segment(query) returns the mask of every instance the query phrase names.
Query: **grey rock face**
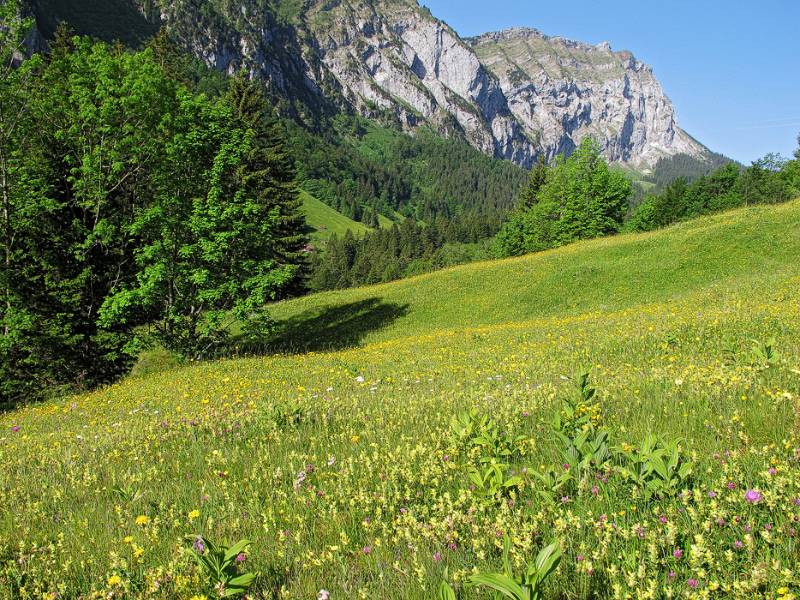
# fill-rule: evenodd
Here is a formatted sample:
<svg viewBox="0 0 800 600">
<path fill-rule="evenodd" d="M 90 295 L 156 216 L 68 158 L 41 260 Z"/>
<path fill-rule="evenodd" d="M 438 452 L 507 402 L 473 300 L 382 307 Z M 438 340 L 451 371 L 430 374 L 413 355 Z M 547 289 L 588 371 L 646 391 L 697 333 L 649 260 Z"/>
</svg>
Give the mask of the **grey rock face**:
<svg viewBox="0 0 800 600">
<path fill-rule="evenodd" d="M 549 158 L 572 151 L 587 135 L 597 140 L 609 160 L 645 169 L 662 157 L 683 153 L 698 157 L 706 156 L 707 150 L 678 127 L 672 105 L 650 69 L 627 52 L 613 52 L 608 42 L 594 46 L 546 36 L 533 29 L 512 29 L 465 40 L 413 2 L 360 3 L 356 0 L 326 10 L 326 26 L 312 28 L 325 68 L 334 76 L 356 107 L 367 116 L 376 108 L 392 111 L 410 128 L 423 122 L 441 127 L 454 122 L 472 144 L 483 151 L 528 166 L 540 153 Z"/>
<path fill-rule="evenodd" d="M 528 132 L 538 136 L 539 146 L 548 157 L 572 150 L 588 135 L 597 140 L 610 160 L 642 167 L 654 164 L 661 157 L 683 153 L 698 157 L 707 156 L 707 150 L 678 127 L 672 105 L 650 67 L 636 60 L 630 52 L 613 52 L 608 42 L 593 46 L 559 38 L 548 37 L 533 29 L 513 29 L 469 39 L 470 44 L 482 61 L 499 79 L 511 111 Z"/>
<path fill-rule="evenodd" d="M 597 139 L 608 159 L 640 168 L 651 166 L 661 157 L 683 153 L 704 158 L 709 151 L 678 127 L 672 105 L 649 67 L 627 52 L 614 52 L 608 43 L 592 46 L 519 28 L 463 39 L 414 0 L 309 0 L 288 20 L 278 16 L 275 2 L 265 0 L 234 2 L 206 0 L 201 12 L 191 0 L 155 0 L 155 8 L 142 0 L 130 0 L 155 26 L 165 25 L 185 48 L 217 70 L 231 73 L 244 67 L 252 76 L 261 78 L 280 105 L 299 113 L 335 106 L 373 117 L 389 114 L 410 130 L 426 124 L 445 134 L 458 134 L 481 151 L 528 166 L 541 154 L 549 158 L 574 149 L 587 135 Z"/>
<path fill-rule="evenodd" d="M 416 5 L 404 4 L 392 5 L 391 10 L 349 4 L 337 6 L 334 27 L 312 28 L 324 66 L 338 81 L 348 97 L 361 112 L 368 115 L 377 108 L 394 112 L 407 127 L 428 123 L 440 129 L 450 126 L 460 129 L 472 145 L 490 154 L 525 164 L 532 160 L 536 150 L 527 140 L 520 124 L 511 113 L 498 81 L 480 62 L 474 52 L 445 24 L 423 13 Z"/>
</svg>

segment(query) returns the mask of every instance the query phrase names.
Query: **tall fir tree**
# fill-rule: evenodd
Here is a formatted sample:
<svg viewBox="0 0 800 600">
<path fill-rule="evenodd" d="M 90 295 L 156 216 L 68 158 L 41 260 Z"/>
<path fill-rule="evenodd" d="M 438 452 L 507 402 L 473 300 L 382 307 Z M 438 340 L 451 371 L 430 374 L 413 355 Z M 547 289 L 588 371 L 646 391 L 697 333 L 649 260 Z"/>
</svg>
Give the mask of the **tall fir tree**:
<svg viewBox="0 0 800 600">
<path fill-rule="evenodd" d="M 307 247 L 309 242 L 301 198 L 297 184 L 294 162 L 286 144 L 280 122 L 269 114 L 270 109 L 262 85 L 248 77 L 244 71 L 240 71 L 231 80 L 228 93 L 228 99 L 233 109 L 234 117 L 238 125 L 253 132 L 253 141 L 242 165 L 242 183 L 247 194 L 268 210 L 274 210 L 278 213 L 272 241 L 275 259 L 282 264 L 296 266 L 296 276 L 280 292 L 281 297 L 300 294 L 305 291 L 308 268 Z"/>
<path fill-rule="evenodd" d="M 549 170 L 546 159 L 542 154 L 530 172 L 528 180 L 521 190 L 517 199 L 516 206 L 517 210 L 525 210 L 531 207 L 538 202 L 538 195 L 541 189 L 546 183 Z"/>
</svg>

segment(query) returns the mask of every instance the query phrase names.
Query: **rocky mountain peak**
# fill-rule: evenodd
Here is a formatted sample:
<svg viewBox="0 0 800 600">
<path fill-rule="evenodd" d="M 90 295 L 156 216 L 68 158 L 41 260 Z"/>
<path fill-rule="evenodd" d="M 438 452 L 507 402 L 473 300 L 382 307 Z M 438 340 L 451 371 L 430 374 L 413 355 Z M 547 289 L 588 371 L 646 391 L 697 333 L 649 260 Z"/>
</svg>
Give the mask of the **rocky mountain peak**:
<svg viewBox="0 0 800 600">
<path fill-rule="evenodd" d="M 704 157 L 708 151 L 679 128 L 673 107 L 649 66 L 641 62 L 629 51 L 613 51 L 609 42 L 594 45 L 546 35 L 535 29 L 515 28 L 470 38 L 469 43 L 482 62 L 498 79 L 512 113 L 528 134 L 537 136 L 540 151 L 549 157 L 570 152 L 588 135 L 599 142 L 610 160 L 645 168 L 664 156 L 683 153 L 698 157 Z"/>
<path fill-rule="evenodd" d="M 235 3 L 224 0 L 206 0 L 201 11 L 194 0 L 117 0 L 146 20 L 145 31 L 163 26 L 189 51 L 217 69 L 229 72 L 245 67 L 253 76 L 262 78 L 280 106 L 306 107 L 335 106 L 373 117 L 390 115 L 410 131 L 425 124 L 447 135 L 459 135 L 484 152 L 528 166 L 541 154 L 549 158 L 574 149 L 586 135 L 596 138 L 610 160 L 645 168 L 664 156 L 684 153 L 701 158 L 709 152 L 678 127 L 673 107 L 650 68 L 627 51 L 613 51 L 609 42 L 593 45 L 545 34 L 534 28 L 518 27 L 465 39 L 413 0 L 245 0 Z M 64 14 L 43 16 L 69 20 L 71 11 L 92 6 L 84 0 L 71 0 L 61 3 L 36 0 L 39 13 L 58 10 Z"/>
</svg>

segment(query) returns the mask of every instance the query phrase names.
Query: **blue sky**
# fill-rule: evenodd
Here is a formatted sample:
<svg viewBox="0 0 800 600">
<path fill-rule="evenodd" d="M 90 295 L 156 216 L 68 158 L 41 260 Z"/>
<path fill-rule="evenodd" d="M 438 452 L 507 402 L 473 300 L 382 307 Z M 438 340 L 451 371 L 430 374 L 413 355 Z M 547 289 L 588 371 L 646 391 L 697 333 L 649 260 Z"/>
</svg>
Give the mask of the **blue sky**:
<svg viewBox="0 0 800 600">
<path fill-rule="evenodd" d="M 569 0 L 539 2 L 535 0 L 420 0 L 436 16 L 447 22 L 463 37 L 514 26 L 534 27 L 549 35 L 558 35 L 590 43 L 609 41 L 615 50 L 629 49 L 642 61 L 650 64 L 676 108 L 679 124 L 691 134 L 712 149 L 747 163 L 769 152 L 778 152 L 789 157 L 797 147 L 797 136 L 800 131 L 800 0 Z"/>
</svg>

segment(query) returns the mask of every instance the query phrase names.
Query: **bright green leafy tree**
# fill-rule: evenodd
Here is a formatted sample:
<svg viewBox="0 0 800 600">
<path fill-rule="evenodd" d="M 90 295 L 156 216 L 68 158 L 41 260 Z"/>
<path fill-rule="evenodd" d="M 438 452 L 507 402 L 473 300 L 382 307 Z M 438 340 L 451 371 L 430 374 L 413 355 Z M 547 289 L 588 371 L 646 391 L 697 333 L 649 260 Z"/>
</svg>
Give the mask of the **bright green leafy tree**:
<svg viewBox="0 0 800 600">
<path fill-rule="evenodd" d="M 140 314 L 148 315 L 149 331 L 164 347 L 198 360 L 225 343 L 234 325 L 243 324 L 247 334 L 261 337 L 268 332 L 271 322 L 266 311 L 267 303 L 278 298 L 296 279 L 303 259 L 295 247 L 302 242 L 302 223 L 294 212 L 296 205 L 293 171 L 281 151 L 280 143 L 264 135 L 258 120 L 247 118 L 235 103 L 233 107 L 224 99 L 213 102 L 204 97 L 184 93 L 175 120 L 177 127 L 164 146 L 165 160 L 154 175 L 155 198 L 150 206 L 138 214 L 130 226 L 130 234 L 143 240 L 136 253 L 137 272 L 135 282 L 111 296 L 103 308 L 103 322 L 129 322 Z"/>
<path fill-rule="evenodd" d="M 232 323 L 242 323 L 247 332 L 263 333 L 270 324 L 264 304 L 284 294 L 296 280 L 302 263 L 302 219 L 298 214 L 293 170 L 276 129 L 247 119 L 228 96 L 208 97 L 191 89 L 191 77 L 174 76 L 185 62 L 164 60 L 165 49 L 149 48 L 139 52 L 58 33 L 46 58 L 23 59 L 21 40 L 30 24 L 17 17 L 15 5 L 4 3 L 2 17 L 14 26 L 3 30 L 0 81 L 0 189 L 2 238 L 0 372 L 0 399 L 13 402 L 31 398 L 40 390 L 62 385 L 87 387 L 112 381 L 128 370 L 147 332 L 169 348 L 197 358 L 224 340 Z"/>
<path fill-rule="evenodd" d="M 602 157 L 598 145 L 587 137 L 569 158 L 560 157 L 546 175 L 532 175 L 532 182 L 538 183 L 545 180 L 534 194 L 530 194 L 534 199 L 528 208 L 518 211 L 510 218 L 496 238 L 496 253 L 501 256 L 517 255 L 562 245 L 581 239 L 586 239 L 614 233 L 619 231 L 627 210 L 632 187 L 624 175 L 612 169 Z"/>
<path fill-rule="evenodd" d="M 156 162 L 163 123 L 172 88 L 146 52 L 136 54 L 60 34 L 44 64 L 38 59 L 23 63 L 11 84 L 3 90 L 3 100 L 24 93 L 25 113 L 6 148 L 14 155 L 11 183 L 6 185 L 8 204 L 5 245 L 10 264 L 4 274 L 7 305 L 2 370 L 11 377 L 4 379 L 3 398 L 17 401 L 46 386 L 68 384 L 92 385 L 112 380 L 127 369 L 132 358 L 124 350 L 132 329 L 125 323 L 100 323 L 97 315 L 107 295 L 133 273 L 132 253 L 136 240 L 127 234 L 125 227 L 136 211 L 147 202 L 150 172 Z M 30 81 L 20 80 L 30 73 Z"/>
</svg>

